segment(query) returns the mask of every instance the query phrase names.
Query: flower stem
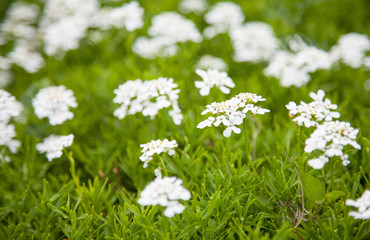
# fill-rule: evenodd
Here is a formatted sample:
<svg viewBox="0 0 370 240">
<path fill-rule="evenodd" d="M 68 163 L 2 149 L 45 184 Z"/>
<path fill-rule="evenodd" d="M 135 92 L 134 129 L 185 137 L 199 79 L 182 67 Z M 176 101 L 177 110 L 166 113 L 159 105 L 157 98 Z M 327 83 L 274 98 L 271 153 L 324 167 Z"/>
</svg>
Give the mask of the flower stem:
<svg viewBox="0 0 370 240">
<path fill-rule="evenodd" d="M 162 164 L 165 175 L 166 176 L 168 176 L 168 173 L 165 165 L 164 160 L 162 156 L 159 156 L 161 163 Z"/>
<path fill-rule="evenodd" d="M 250 155 L 250 146 L 248 142 L 247 131 L 246 123 L 247 125 L 246 121 L 243 125 L 244 125 L 244 130 L 245 147 L 246 152 L 245 153 L 247 159 L 250 164 L 252 169 L 256 176 L 258 180 L 260 179 L 258 173 L 257 173 L 255 168 L 254 167 L 253 162 Z"/>
</svg>

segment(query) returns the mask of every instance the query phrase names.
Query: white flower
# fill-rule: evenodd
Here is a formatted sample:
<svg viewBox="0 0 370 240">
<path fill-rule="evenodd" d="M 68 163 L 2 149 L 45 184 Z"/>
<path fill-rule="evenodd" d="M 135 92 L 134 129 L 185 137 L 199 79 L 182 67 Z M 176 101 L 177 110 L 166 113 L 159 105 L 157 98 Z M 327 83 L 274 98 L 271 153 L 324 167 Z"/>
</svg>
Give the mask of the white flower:
<svg viewBox="0 0 370 240">
<path fill-rule="evenodd" d="M 140 159 L 144 163 L 143 167 L 145 168 L 147 167 L 149 162 L 153 159 L 154 154 L 159 154 L 165 152 L 169 154 L 171 156 L 175 154 L 175 151 L 172 149 L 178 146 L 177 142 L 175 140 L 169 141 L 167 139 L 161 140 L 157 139 L 159 140 L 152 140 L 152 141 L 145 144 L 141 144 L 140 147 L 143 148 L 141 152 L 142 152 L 142 156 L 141 154 Z"/>
<path fill-rule="evenodd" d="M 182 180 L 175 177 L 166 177 L 162 178 L 160 174 L 150 183 L 149 183 L 141 193 L 141 195 L 138 201 L 139 204 L 144 206 L 151 205 L 158 205 L 166 207 L 164 215 L 168 217 L 172 217 L 176 214 L 180 214 L 184 211 L 184 206 L 177 200 L 189 200 L 191 196 L 190 192 L 182 186 Z"/>
<path fill-rule="evenodd" d="M 365 191 L 361 197 L 359 199 L 355 200 L 350 199 L 346 200 L 346 205 L 349 206 L 353 206 L 358 208 L 358 212 L 354 211 L 349 212 L 349 215 L 352 216 L 357 219 L 364 219 L 362 220 L 369 219 L 370 217 L 370 190 L 365 190 Z"/>
<path fill-rule="evenodd" d="M 19 116 L 23 108 L 22 104 L 17 101 L 14 96 L 10 95 L 6 90 L 0 89 L 0 123 L 4 123 L 7 124 L 10 120 L 12 117 L 16 117 Z"/>
<path fill-rule="evenodd" d="M 343 165 L 347 166 L 350 162 L 348 158 L 348 155 L 343 153 L 343 149 L 346 145 L 350 145 L 357 149 L 361 149 L 361 146 L 355 141 L 358 131 L 359 130 L 352 128 L 348 122 L 330 121 L 317 126 L 317 128 L 310 136 L 306 141 L 305 152 L 310 153 L 316 150 L 319 150 L 323 152 L 319 158 L 309 160 L 309 165 L 316 169 L 321 169 L 324 165 L 329 159 L 331 157 L 337 156 L 341 158 Z"/>
<path fill-rule="evenodd" d="M 122 119 L 127 115 L 132 115 L 140 112 L 145 116 L 150 116 L 152 119 L 162 109 L 172 107 L 172 109 L 169 113 L 176 125 L 180 124 L 182 119 L 182 114 L 177 102 L 179 89 L 175 89 L 177 85 L 172 78 L 161 78 L 163 77 L 153 80 L 144 82 L 139 79 L 134 81 L 130 80 L 119 86 L 119 88 L 114 90 L 116 96 L 113 101 L 122 105 L 114 111 L 114 115 L 120 119 Z"/>
<path fill-rule="evenodd" d="M 181 15 L 175 12 L 164 12 L 158 15 L 157 15 L 152 18 L 152 24 L 148 30 L 148 32 L 151 37 L 152 38 L 140 37 L 133 43 L 132 48 L 134 52 L 144 58 L 152 59 L 158 56 L 161 57 L 169 57 L 174 55 L 177 51 L 177 43 L 187 42 L 185 41 L 200 42 L 202 39 L 202 37 L 195 25 L 192 21 L 185 18 Z"/>
<path fill-rule="evenodd" d="M 278 50 L 280 44 L 278 39 L 274 35 L 274 33 L 270 25 L 262 22 L 248 22 L 238 27 L 234 27 L 229 33 L 231 38 L 234 50 L 234 54 L 233 59 L 237 62 L 257 62 L 270 61 L 270 60 Z"/>
<path fill-rule="evenodd" d="M 14 125 L 5 123 L 5 122 L 0 121 L 0 146 L 5 146 L 9 148 L 10 152 L 15 153 L 17 153 L 18 149 L 19 148 L 21 144 L 18 140 L 14 140 L 13 137 L 15 137 L 16 134 Z"/>
<path fill-rule="evenodd" d="M 113 8 L 104 8 L 100 9 L 92 19 L 91 26 L 100 28 L 104 30 L 108 29 L 112 27 L 120 28 L 125 27 L 127 31 L 133 31 L 139 29 L 143 26 L 143 19 L 144 9 L 140 7 L 139 3 L 136 1 L 131 1 L 133 2 L 123 4 L 121 7 Z"/>
<path fill-rule="evenodd" d="M 311 91 L 310 96 L 314 101 L 308 104 L 301 102 L 301 105 L 297 105 L 293 102 L 290 102 L 286 107 L 289 111 L 289 115 L 292 117 L 294 122 L 301 126 L 303 125 L 308 128 L 312 126 L 317 126 L 321 123 L 325 121 L 331 121 L 335 118 L 339 118 L 340 116 L 339 112 L 332 112 L 331 110 L 337 109 L 337 105 L 331 103 L 330 99 L 324 99 L 325 93 L 323 90 L 318 90 L 317 94 L 312 92 Z"/>
<path fill-rule="evenodd" d="M 43 142 L 36 145 L 36 148 L 39 153 L 46 153 L 46 157 L 47 157 L 49 161 L 52 161 L 53 159 L 61 157 L 63 148 L 71 146 L 74 138 L 74 134 L 70 134 L 66 136 L 52 135 L 46 138 L 45 138 Z"/>
<path fill-rule="evenodd" d="M 206 22 L 211 25 L 205 29 L 203 33 L 206 38 L 210 39 L 217 35 L 217 34 L 224 33 L 228 32 L 229 30 L 242 24 L 245 18 L 242 10 L 240 6 L 232 2 L 219 2 L 213 6 L 209 12 L 204 16 Z"/>
<path fill-rule="evenodd" d="M 74 117 L 73 113 L 69 111 L 69 107 L 73 107 L 73 108 L 77 107 L 77 103 L 72 91 L 65 88 L 62 84 L 61 86 L 52 86 L 44 88 L 39 91 L 36 96 L 32 101 L 37 117 L 41 119 L 42 118 L 48 117 L 51 125 L 57 125 L 61 124 L 65 121 Z"/>
<path fill-rule="evenodd" d="M 231 99 L 220 103 L 214 102 L 206 106 L 206 110 L 202 111 L 202 115 L 209 113 L 216 116 L 216 118 L 212 116 L 209 117 L 205 120 L 199 123 L 196 127 L 201 129 L 205 127 L 209 127 L 213 125 L 217 127 L 222 123 L 226 128 L 223 133 L 224 137 L 229 137 L 233 131 L 238 134 L 242 131 L 236 126 L 243 123 L 243 119 L 247 117 L 246 113 L 250 112 L 253 114 L 263 114 L 270 111 L 254 105 L 256 103 L 260 101 L 264 101 L 265 99 L 255 94 L 249 93 L 240 93 Z"/>
<path fill-rule="evenodd" d="M 200 93 L 203 97 L 204 96 L 208 95 L 211 88 L 215 86 L 221 90 L 222 92 L 226 94 L 230 93 L 230 89 L 228 88 L 233 88 L 236 86 L 230 77 L 229 78 L 226 72 L 221 72 L 217 70 L 213 69 L 210 69 L 206 71 L 197 68 L 196 72 L 202 79 L 204 81 L 195 81 L 195 86 L 200 89 Z"/>
<path fill-rule="evenodd" d="M 45 63 L 43 58 L 42 55 L 38 52 L 36 50 L 38 46 L 33 44 L 32 42 L 23 40 L 24 41 L 17 41 L 15 47 L 8 55 L 8 57 L 9 61 L 23 68 L 29 73 L 35 73 L 39 71 L 44 65 Z"/>
<path fill-rule="evenodd" d="M 341 60 L 344 63 L 353 68 L 359 68 L 364 64 L 366 51 L 370 51 L 370 42 L 369 38 L 365 35 L 357 33 L 347 33 L 349 34 L 342 35 L 338 41 L 338 44 L 332 47 L 330 53 L 333 61 L 337 61 Z"/>
<path fill-rule="evenodd" d="M 212 56 L 213 55 L 206 54 L 200 58 L 197 64 L 196 63 L 197 68 L 205 70 L 211 69 L 215 69 L 219 71 L 225 71 L 229 68 L 228 67 L 226 63 L 223 59 Z"/>
<path fill-rule="evenodd" d="M 178 9 L 179 7 L 180 12 L 185 13 L 183 14 L 188 14 L 192 12 L 193 12 L 196 14 L 200 14 L 204 12 L 207 8 L 208 5 L 206 0 L 182 0 L 180 3 Z"/>
</svg>

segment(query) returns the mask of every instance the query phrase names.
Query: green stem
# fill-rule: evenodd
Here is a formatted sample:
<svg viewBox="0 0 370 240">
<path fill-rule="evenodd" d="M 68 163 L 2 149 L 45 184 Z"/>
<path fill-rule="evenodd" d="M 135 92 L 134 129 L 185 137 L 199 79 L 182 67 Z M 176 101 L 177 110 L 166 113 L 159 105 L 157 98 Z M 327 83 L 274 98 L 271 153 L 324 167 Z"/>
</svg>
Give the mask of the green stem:
<svg viewBox="0 0 370 240">
<path fill-rule="evenodd" d="M 78 176 L 76 175 L 75 168 L 75 162 L 73 158 L 72 152 L 67 152 L 67 150 L 63 149 L 63 150 L 67 157 L 69 161 L 70 165 L 70 173 L 75 184 L 77 188 L 80 188 L 80 182 Z"/>
<path fill-rule="evenodd" d="M 161 163 L 162 164 L 165 175 L 166 176 L 168 176 L 168 173 L 165 165 L 164 160 L 162 156 L 159 156 Z"/>
</svg>

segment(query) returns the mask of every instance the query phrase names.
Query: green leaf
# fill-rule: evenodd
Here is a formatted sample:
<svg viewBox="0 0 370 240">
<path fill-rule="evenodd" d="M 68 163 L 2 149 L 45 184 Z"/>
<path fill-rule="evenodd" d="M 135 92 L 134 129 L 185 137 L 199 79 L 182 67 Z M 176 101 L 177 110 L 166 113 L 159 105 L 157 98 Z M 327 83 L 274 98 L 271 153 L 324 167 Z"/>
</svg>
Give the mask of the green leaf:
<svg viewBox="0 0 370 240">
<path fill-rule="evenodd" d="M 330 192 L 326 194 L 325 195 L 323 200 L 323 204 L 327 205 L 331 205 L 332 204 L 338 199 L 346 195 L 345 194 L 343 191 L 333 191 L 331 192 Z"/>
<path fill-rule="evenodd" d="M 300 175 L 302 182 L 304 192 L 305 196 L 311 203 L 315 203 L 316 201 L 320 201 L 323 199 L 324 193 L 324 189 L 321 182 L 316 178 L 306 173 L 301 173 Z"/>
</svg>

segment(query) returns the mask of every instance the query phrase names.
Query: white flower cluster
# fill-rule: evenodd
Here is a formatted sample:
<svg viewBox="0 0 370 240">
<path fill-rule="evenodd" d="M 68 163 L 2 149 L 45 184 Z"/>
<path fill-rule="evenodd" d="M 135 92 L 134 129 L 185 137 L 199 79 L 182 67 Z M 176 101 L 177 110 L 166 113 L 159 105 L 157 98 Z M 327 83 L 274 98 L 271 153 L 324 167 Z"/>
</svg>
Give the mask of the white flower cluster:
<svg viewBox="0 0 370 240">
<path fill-rule="evenodd" d="M 142 27 L 143 25 L 143 10 L 136 1 L 124 4 L 120 7 L 114 8 L 100 8 L 98 0 L 48 0 L 40 23 L 41 30 L 43 34 L 43 38 L 45 45 L 45 52 L 49 55 L 54 55 L 58 53 L 79 48 L 79 41 L 86 36 L 87 30 L 90 28 L 100 28 L 104 30 L 114 27 L 120 28 L 125 27 L 127 31 L 132 31 Z"/>
<path fill-rule="evenodd" d="M 177 101 L 180 90 L 176 89 L 177 85 L 172 78 L 163 78 L 161 77 L 157 79 L 149 81 L 143 81 L 139 79 L 134 81 L 130 80 L 119 86 L 119 88 L 114 90 L 116 96 L 113 101 L 122 105 L 114 111 L 114 115 L 120 119 L 122 119 L 127 115 L 132 115 L 140 112 L 145 116 L 150 116 L 152 119 L 162 109 L 172 107 L 172 111 L 171 109 L 168 114 L 172 117 L 175 124 L 180 124 L 183 117 Z"/>
<path fill-rule="evenodd" d="M 202 112 L 202 115 L 209 113 L 216 116 L 216 118 L 213 116 L 208 117 L 207 119 L 201 122 L 196 127 L 202 129 L 205 127 L 209 127 L 213 125 L 217 127 L 222 123 L 226 128 L 222 134 L 226 137 L 230 137 L 232 131 L 238 134 L 241 132 L 241 128 L 235 127 L 243 123 L 243 119 L 247 117 L 246 113 L 250 112 L 253 114 L 263 114 L 270 111 L 269 110 L 253 105 L 260 101 L 266 101 L 262 97 L 252 93 L 240 93 L 231 99 L 220 103 L 214 102 L 206 106 L 207 109 Z"/>
<path fill-rule="evenodd" d="M 312 126 L 316 127 L 324 121 L 331 121 L 335 118 L 340 118 L 340 112 L 332 112 L 331 110 L 337 109 L 337 105 L 331 103 L 330 99 L 324 99 L 325 93 L 323 90 L 318 90 L 317 94 L 311 91 L 310 96 L 314 101 L 310 103 L 306 104 L 305 102 L 301 101 L 301 105 L 298 105 L 294 102 L 290 102 L 286 107 L 289 111 L 289 115 L 293 118 L 293 122 L 297 123 L 300 127 L 303 125 L 308 128 Z"/>
<path fill-rule="evenodd" d="M 140 7 L 139 2 L 133 1 L 129 3 L 124 3 L 121 7 L 113 8 L 101 8 L 95 15 L 92 20 L 91 26 L 99 28 L 105 30 L 112 28 L 112 27 L 121 28 L 125 27 L 127 31 L 133 31 L 139 29 L 143 26 L 143 19 L 144 9 Z"/>
<path fill-rule="evenodd" d="M 330 157 L 339 156 L 343 162 L 343 166 L 347 166 L 350 162 L 348 159 L 348 155 L 343 153 L 343 149 L 345 145 L 350 145 L 357 149 L 361 149 L 361 146 L 355 141 L 357 136 L 358 130 L 351 127 L 350 123 L 346 122 L 334 121 L 325 122 L 317 127 L 317 128 L 306 141 L 305 152 L 310 153 L 313 151 L 318 150 L 322 151 L 323 153 L 319 158 L 315 158 L 308 161 L 308 164 L 312 167 L 316 169 L 320 169 L 328 162 Z"/>
<path fill-rule="evenodd" d="M 354 211 L 349 212 L 349 215 L 352 216 L 357 219 L 361 219 L 365 220 L 370 218 L 370 190 L 365 190 L 365 191 L 361 197 L 359 199 L 355 200 L 350 199 L 346 200 L 346 205 L 349 206 L 357 207 L 358 208 L 358 212 Z"/>
<path fill-rule="evenodd" d="M 168 141 L 167 139 L 161 140 L 157 139 L 159 140 L 153 140 L 150 142 L 143 144 L 140 145 L 141 148 L 143 148 L 141 152 L 142 152 L 142 156 L 141 154 L 140 159 L 144 163 L 143 167 L 145 168 L 147 167 L 149 162 L 153 159 L 154 154 L 159 154 L 164 152 L 171 156 L 175 154 L 175 150 L 172 149 L 178 146 L 176 140 Z"/>
<path fill-rule="evenodd" d="M 74 138 L 74 134 L 70 134 L 66 136 L 52 135 L 46 138 L 45 138 L 43 142 L 36 145 L 36 148 L 39 153 L 46 153 L 46 157 L 47 157 L 49 161 L 52 161 L 53 159 L 61 157 L 63 148 L 71 146 Z"/>
<path fill-rule="evenodd" d="M 330 53 L 334 61 L 341 61 L 347 65 L 353 68 L 358 68 L 365 65 L 366 53 L 368 51 L 370 51 L 370 39 L 365 35 L 357 33 L 349 33 L 339 37 L 338 44 L 332 47 Z"/>
<path fill-rule="evenodd" d="M 282 50 L 277 51 L 273 57 L 270 61 L 268 67 L 264 71 L 265 75 L 274 77 L 280 79 L 280 84 L 285 87 L 295 86 L 300 87 L 308 83 L 311 78 L 309 74 L 316 71 L 320 69 L 328 69 L 333 65 L 333 61 L 329 53 L 313 46 L 309 46 L 305 44 L 299 36 L 295 36 L 295 38 L 289 41 L 289 45 L 293 52 Z"/>
<path fill-rule="evenodd" d="M 207 39 L 211 39 L 218 34 L 222 33 L 226 33 L 236 27 L 242 24 L 245 18 L 244 14 L 240 6 L 232 2 L 219 2 L 213 6 L 210 10 L 204 17 L 205 20 L 210 26 L 206 28 L 203 33 Z"/>
<path fill-rule="evenodd" d="M 178 200 L 189 200 L 191 196 L 190 192 L 182 186 L 182 180 L 175 177 L 166 177 L 162 178 L 159 170 L 156 174 L 157 176 L 150 184 L 146 186 L 144 190 L 141 193 L 141 195 L 138 201 L 139 204 L 144 206 L 151 205 L 158 205 L 166 207 L 164 215 L 168 217 L 172 217 L 176 214 L 181 214 L 185 208 Z"/>
<path fill-rule="evenodd" d="M 319 89 L 317 93 L 310 92 L 310 96 L 314 101 L 308 104 L 301 102 L 301 105 L 297 106 L 295 102 L 290 102 L 286 107 L 289 111 L 289 115 L 294 118 L 292 120 L 300 126 L 311 127 L 316 127 L 315 131 L 310 136 L 305 142 L 305 152 L 310 153 L 316 150 L 319 150 L 323 152 L 319 157 L 309 160 L 307 164 L 316 169 L 320 169 L 328 162 L 330 157 L 339 156 L 345 166 L 350 163 L 348 155 L 343 153 L 343 149 L 346 145 L 350 145 L 357 149 L 361 149 L 360 145 L 355 141 L 357 136 L 358 130 L 351 127 L 350 123 L 337 121 L 334 121 L 333 118 L 340 118 L 340 112 L 332 112 L 333 109 L 337 109 L 337 105 L 331 103 L 330 99 L 324 99 L 325 92 Z"/>
<path fill-rule="evenodd" d="M 153 59 L 158 56 L 163 57 L 169 57 L 174 55 L 177 51 L 177 43 L 187 42 L 185 41 L 199 42 L 203 39 L 200 33 L 193 22 L 174 12 L 165 12 L 152 17 L 152 24 L 149 29 L 148 33 L 151 38 L 139 37 L 134 43 L 132 47 L 133 51 L 137 54 L 144 58 Z"/>
<path fill-rule="evenodd" d="M 43 118 L 48 117 L 51 125 L 57 125 L 61 124 L 65 121 L 74 117 L 73 113 L 69 111 L 69 107 L 77 108 L 77 103 L 72 91 L 65 88 L 62 84 L 61 86 L 51 86 L 44 88 L 40 90 L 32 101 L 35 113 L 39 119 Z"/>
<path fill-rule="evenodd" d="M 9 123 L 12 118 L 19 116 L 23 108 L 23 106 L 16 100 L 14 96 L 10 95 L 6 90 L 0 89 L 0 146 L 7 146 L 11 153 L 16 153 L 18 149 L 21 144 L 19 140 L 14 140 L 13 138 L 16 134 L 14 125 Z"/>
<path fill-rule="evenodd" d="M 231 38 L 234 50 L 234 54 L 233 59 L 237 62 L 254 62 L 269 61 L 274 55 L 279 48 L 280 43 L 278 39 L 274 36 L 274 33 L 270 25 L 262 22 L 248 22 L 243 25 L 233 28 L 230 32 L 230 38 Z"/>
<path fill-rule="evenodd" d="M 179 3 L 179 7 L 178 7 L 180 11 L 181 12 L 185 14 L 193 13 L 197 14 L 201 14 L 202 13 L 207 9 L 208 5 L 206 0 L 183 0 Z"/>
<path fill-rule="evenodd" d="M 206 54 L 199 59 L 196 65 L 197 68 L 205 70 L 211 69 L 215 69 L 219 71 L 226 71 L 228 70 L 228 66 L 224 60 L 220 58 L 212 56 L 213 55 Z"/>
<path fill-rule="evenodd" d="M 14 47 L 11 52 L 8 53 L 8 62 L 13 63 L 25 69 L 29 73 L 34 73 L 44 66 L 44 60 L 40 53 L 36 50 L 39 48 L 39 41 L 38 37 L 39 33 L 37 28 L 35 25 L 37 21 L 39 10 L 37 5 L 21 2 L 16 2 L 11 4 L 4 21 L 0 27 L 0 45 L 6 43 L 11 40 L 14 40 Z M 0 72 L 2 68 L 0 65 Z"/>
<path fill-rule="evenodd" d="M 200 89 L 200 95 L 205 96 L 209 95 L 210 89 L 214 87 L 215 86 L 220 89 L 223 93 L 228 94 L 230 93 L 230 89 L 228 88 L 232 88 L 236 87 L 232 79 L 228 76 L 226 72 L 221 72 L 215 69 L 209 69 L 206 71 L 200 69 L 196 69 L 196 73 L 202 78 L 202 81 L 195 81 L 195 86 Z"/>
</svg>

